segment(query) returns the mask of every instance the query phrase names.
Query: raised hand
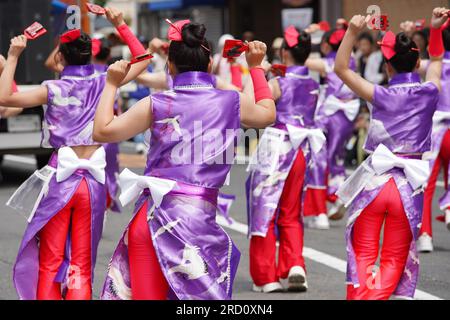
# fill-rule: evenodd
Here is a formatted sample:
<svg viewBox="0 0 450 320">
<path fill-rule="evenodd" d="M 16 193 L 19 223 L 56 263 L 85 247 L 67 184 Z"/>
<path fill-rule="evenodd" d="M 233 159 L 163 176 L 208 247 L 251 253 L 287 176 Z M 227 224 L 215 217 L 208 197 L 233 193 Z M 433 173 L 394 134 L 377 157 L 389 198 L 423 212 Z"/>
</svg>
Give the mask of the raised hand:
<svg viewBox="0 0 450 320">
<path fill-rule="evenodd" d="M 249 68 L 258 67 L 256 66 L 261 66 L 264 59 L 267 51 L 267 47 L 265 43 L 258 41 L 253 41 L 248 43 L 249 48 L 247 52 L 246 53 L 246 58 Z"/>
<path fill-rule="evenodd" d="M 438 7 L 433 10 L 431 21 L 431 26 L 434 28 L 440 28 L 448 19 L 450 14 L 450 10 L 447 9 L 442 7 Z"/>
<path fill-rule="evenodd" d="M 113 27 L 117 27 L 125 23 L 123 16 L 123 13 L 119 10 L 111 7 L 107 7 L 106 9 L 105 7 L 106 15 L 107 19 L 115 26 Z"/>
<path fill-rule="evenodd" d="M 130 71 L 130 63 L 124 60 L 120 60 L 111 65 L 110 66 L 107 71 L 107 82 L 110 84 L 114 85 L 115 87 L 119 87 L 125 78 L 128 73 L 129 69 Z"/>
<path fill-rule="evenodd" d="M 11 42 L 8 54 L 9 57 L 13 57 L 17 58 L 19 57 L 26 47 L 27 43 L 27 39 L 24 35 L 20 35 L 11 39 Z"/>
<path fill-rule="evenodd" d="M 349 23 L 349 28 L 347 29 L 356 34 L 361 32 L 366 28 L 367 24 L 372 18 L 372 16 L 370 15 L 365 16 L 361 15 L 356 15 L 354 16 L 353 16 Z"/>
</svg>

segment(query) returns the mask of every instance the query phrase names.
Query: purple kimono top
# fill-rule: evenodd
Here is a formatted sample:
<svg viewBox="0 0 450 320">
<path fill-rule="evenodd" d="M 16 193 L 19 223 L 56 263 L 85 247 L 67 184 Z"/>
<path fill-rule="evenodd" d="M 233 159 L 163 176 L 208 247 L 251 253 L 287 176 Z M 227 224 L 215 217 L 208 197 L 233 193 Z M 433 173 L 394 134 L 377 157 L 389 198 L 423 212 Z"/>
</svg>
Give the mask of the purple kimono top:
<svg viewBox="0 0 450 320">
<path fill-rule="evenodd" d="M 163 178 L 201 187 L 218 189 L 224 184 L 235 155 L 235 144 L 240 127 L 240 98 L 238 92 L 219 90 L 215 88 L 215 77 L 207 73 L 201 72 L 186 72 L 175 76 L 173 83 L 173 89 L 152 95 L 153 125 L 151 129 L 150 146 L 145 175 Z"/>
<path fill-rule="evenodd" d="M 327 85 L 325 95 L 325 97 L 332 95 L 341 100 L 349 100 L 358 99 L 355 93 L 349 89 L 337 75 L 333 70 L 337 53 L 338 52 L 332 52 L 323 59 L 326 65 L 326 73 L 325 82 Z M 355 60 L 351 57 L 349 68 L 355 71 L 356 69 L 356 65 Z"/>
<path fill-rule="evenodd" d="M 437 107 L 437 111 L 448 112 L 450 112 L 450 51 L 446 51 L 444 57 L 442 69 L 441 84 L 441 88 L 439 100 Z"/>
<path fill-rule="evenodd" d="M 276 105 L 277 112 L 275 126 L 279 126 L 288 124 L 297 126 L 310 128 L 315 126 L 314 117 L 318 98 L 319 88 L 319 84 L 309 76 L 309 69 L 303 66 L 292 66 L 287 68 L 286 76 L 277 78 L 280 88 L 282 94 Z"/>
<path fill-rule="evenodd" d="M 81 146 L 96 145 L 92 138 L 94 119 L 95 113 L 105 84 L 106 74 L 96 72 L 94 65 L 84 65 L 80 66 L 66 66 L 62 72 L 60 80 L 53 80 L 42 82 L 48 89 L 48 100 L 46 105 L 44 105 L 44 114 L 42 140 L 42 147 L 47 148 L 53 148 L 57 149 L 66 146 Z"/>
<path fill-rule="evenodd" d="M 431 146 L 432 117 L 436 109 L 439 98 L 439 92 L 437 86 L 431 82 L 420 84 L 420 76 L 416 73 L 401 73 L 393 77 L 387 88 L 376 85 L 374 94 L 373 101 L 369 106 L 371 113 L 371 120 L 367 140 L 365 146 L 365 150 L 370 153 L 374 151 L 379 144 L 383 144 L 390 149 L 393 153 L 408 154 L 421 154 L 430 150 Z"/>
</svg>

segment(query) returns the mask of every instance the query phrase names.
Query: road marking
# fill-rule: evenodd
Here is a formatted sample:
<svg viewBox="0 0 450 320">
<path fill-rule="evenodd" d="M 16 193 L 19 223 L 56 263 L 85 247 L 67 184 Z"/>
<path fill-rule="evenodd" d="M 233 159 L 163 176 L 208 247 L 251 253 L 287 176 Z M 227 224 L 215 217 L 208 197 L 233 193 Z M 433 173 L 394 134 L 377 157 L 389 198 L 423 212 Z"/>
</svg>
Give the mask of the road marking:
<svg viewBox="0 0 450 320">
<path fill-rule="evenodd" d="M 304 257 L 321 264 L 325 265 L 338 271 L 346 274 L 347 262 L 341 259 L 320 251 L 307 247 L 303 247 L 303 253 Z M 222 226 L 240 233 L 246 235 L 248 234 L 248 225 L 238 222 L 233 219 L 231 226 L 222 216 L 217 215 L 216 219 L 217 223 Z M 418 289 L 416 289 L 415 296 L 414 298 L 418 300 L 443 300 L 443 299 Z"/>
<path fill-rule="evenodd" d="M 14 162 L 25 164 L 36 165 L 37 163 L 36 159 L 34 158 L 21 156 L 11 155 L 4 155 L 4 160 Z"/>
</svg>

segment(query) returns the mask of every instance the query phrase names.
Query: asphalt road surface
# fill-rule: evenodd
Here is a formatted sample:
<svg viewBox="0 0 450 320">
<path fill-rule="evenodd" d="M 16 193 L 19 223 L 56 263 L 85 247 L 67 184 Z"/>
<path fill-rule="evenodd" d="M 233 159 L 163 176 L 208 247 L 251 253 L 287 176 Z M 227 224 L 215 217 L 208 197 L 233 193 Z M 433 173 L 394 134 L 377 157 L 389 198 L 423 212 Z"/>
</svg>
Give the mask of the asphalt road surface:
<svg viewBox="0 0 450 320">
<path fill-rule="evenodd" d="M 309 290 L 305 293 L 282 293 L 266 295 L 252 292 L 249 274 L 248 240 L 245 234 L 246 220 L 244 182 L 246 177 L 245 167 L 241 165 L 232 167 L 231 186 L 225 187 L 223 192 L 237 195 L 237 199 L 232 208 L 232 216 L 236 223 L 226 228 L 242 253 L 240 265 L 234 285 L 234 299 L 256 300 L 261 299 L 297 299 L 301 300 L 322 299 L 326 300 L 345 299 L 345 261 L 346 257 L 344 241 L 345 220 L 333 223 L 330 230 L 324 231 L 305 229 L 305 254 L 308 273 Z M 18 157 L 6 158 L 2 167 L 3 180 L 0 184 L 0 295 L 0 299 L 17 299 L 16 293 L 12 284 L 12 268 L 26 223 L 26 219 L 4 205 L 9 197 L 20 184 L 25 179 L 35 170 L 32 158 Z M 420 254 L 421 263 L 419 289 L 415 297 L 419 299 L 450 299 L 450 234 L 442 223 L 433 221 L 435 251 L 430 254 Z M 94 298 L 98 299 L 109 260 L 120 236 L 131 217 L 132 206 L 124 208 L 123 214 L 109 214 L 103 238 L 100 244 L 95 274 Z M 435 214 L 439 213 L 436 198 L 433 205 Z M 438 195 L 443 192 L 442 183 L 437 189 Z"/>
</svg>

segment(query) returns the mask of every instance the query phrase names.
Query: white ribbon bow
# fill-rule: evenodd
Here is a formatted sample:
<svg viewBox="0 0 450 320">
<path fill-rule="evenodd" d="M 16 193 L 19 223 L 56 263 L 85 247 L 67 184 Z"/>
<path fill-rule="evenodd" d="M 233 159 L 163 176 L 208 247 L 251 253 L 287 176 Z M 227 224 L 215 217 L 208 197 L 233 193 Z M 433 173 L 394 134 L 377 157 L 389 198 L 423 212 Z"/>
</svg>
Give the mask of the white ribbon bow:
<svg viewBox="0 0 450 320">
<path fill-rule="evenodd" d="M 141 192 L 145 189 L 149 188 L 155 206 L 159 207 L 165 195 L 169 193 L 176 185 L 176 181 L 165 179 L 148 176 L 141 176 L 134 173 L 128 169 L 124 169 L 119 177 L 119 181 L 121 189 L 122 190 L 119 199 L 122 205 L 125 206 L 131 202 L 138 197 Z"/>
<path fill-rule="evenodd" d="M 382 144 L 380 144 L 377 148 L 372 155 L 372 166 L 376 173 L 380 175 L 390 170 L 395 167 L 402 168 L 408 181 L 413 188 L 415 190 L 419 188 L 426 183 L 430 173 L 429 164 L 428 162 L 423 160 L 409 159 L 405 159 L 397 156 L 390 151 L 387 147 Z"/>
<path fill-rule="evenodd" d="M 57 182 L 62 182 L 69 178 L 76 170 L 80 169 L 84 169 L 88 171 L 99 183 L 104 184 L 105 182 L 105 172 L 106 162 L 105 157 L 106 157 L 104 148 L 102 147 L 98 148 L 91 157 L 90 159 L 80 159 L 73 150 L 72 148 L 68 147 L 64 147 L 59 149 L 58 154 L 58 162 L 56 174 L 56 178 Z"/>
<path fill-rule="evenodd" d="M 433 123 L 436 125 L 445 120 L 450 120 L 450 112 L 440 111 L 435 111 L 434 115 L 433 116 Z"/>
<path fill-rule="evenodd" d="M 338 111 L 342 110 L 345 114 L 349 121 L 354 121 L 357 116 L 359 112 L 360 106 L 360 100 L 356 99 L 346 102 L 342 101 L 335 97 L 336 96 L 331 95 L 325 100 L 324 105 L 324 113 L 328 116 L 332 115 Z"/>
<path fill-rule="evenodd" d="M 318 153 L 321 149 L 326 140 L 326 137 L 320 129 L 312 129 L 302 128 L 294 126 L 287 124 L 286 126 L 288 130 L 290 139 L 292 144 L 295 149 L 298 149 L 305 139 L 308 139 L 311 148 L 314 153 Z"/>
</svg>

